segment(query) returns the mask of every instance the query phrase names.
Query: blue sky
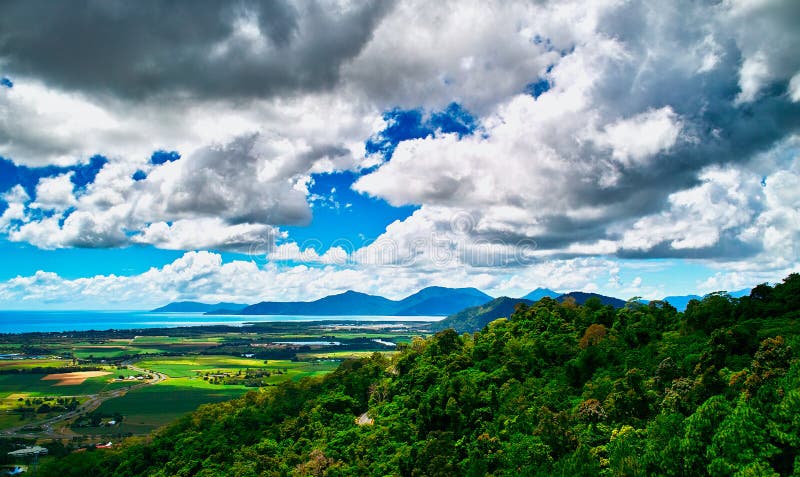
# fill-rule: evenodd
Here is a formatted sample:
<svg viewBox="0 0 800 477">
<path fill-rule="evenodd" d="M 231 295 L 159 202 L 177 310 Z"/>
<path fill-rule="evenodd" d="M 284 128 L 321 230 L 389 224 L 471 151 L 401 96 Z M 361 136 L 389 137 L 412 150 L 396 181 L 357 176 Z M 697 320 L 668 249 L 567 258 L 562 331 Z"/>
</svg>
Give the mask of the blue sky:
<svg viewBox="0 0 800 477">
<path fill-rule="evenodd" d="M 166 4 L 143 11 L 133 4 L 106 9 L 90 6 L 92 16 L 59 8 L 39 14 L 35 27 L 25 3 L 0 5 L 0 28 L 7 36 L 0 51 L 0 309 L 144 308 L 175 300 L 254 302 L 269 299 L 312 299 L 350 289 L 398 298 L 430 285 L 478 287 L 494 295 L 522 295 L 537 287 L 649 298 L 745 288 L 800 270 L 800 58 L 800 33 L 784 20 L 796 13 L 790 3 L 691 5 L 679 14 L 659 2 L 598 3 L 589 8 L 581 2 L 424 4 L 412 2 L 316 7 L 312 3 L 276 10 L 276 4 L 247 0 L 237 7 L 213 4 L 180 17 Z M 109 30 L 91 28 L 90 19 L 115 25 Z M 76 41 L 66 43 L 55 33 L 68 31 Z M 288 14 L 280 29 L 269 17 Z"/>
</svg>

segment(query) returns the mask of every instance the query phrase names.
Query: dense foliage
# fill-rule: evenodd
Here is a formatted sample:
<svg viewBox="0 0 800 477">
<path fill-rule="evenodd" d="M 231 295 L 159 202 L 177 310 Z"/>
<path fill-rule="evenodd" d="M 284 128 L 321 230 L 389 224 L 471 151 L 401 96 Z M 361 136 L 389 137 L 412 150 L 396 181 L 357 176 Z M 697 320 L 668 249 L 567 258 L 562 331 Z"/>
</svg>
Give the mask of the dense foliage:
<svg viewBox="0 0 800 477">
<path fill-rule="evenodd" d="M 42 468 L 42 475 L 201 475 L 266 476 L 449 475 L 624 475 L 725 476 L 798 475 L 800 471 L 800 334 L 800 275 L 794 274 L 775 287 L 759 285 L 750 296 L 737 299 L 719 293 L 691 303 L 683 314 L 664 302 L 630 303 L 619 311 L 591 299 L 583 306 L 544 299 L 531 306 L 522 306 L 508 319 L 498 319 L 473 336 L 445 330 L 426 340 L 416 339 L 390 361 L 378 354 L 363 360 L 346 362 L 335 372 L 320 380 L 308 380 L 248 394 L 239 400 L 206 406 L 157 434 L 150 442 L 135 442 L 115 451 L 91 451 L 68 456 Z"/>
</svg>

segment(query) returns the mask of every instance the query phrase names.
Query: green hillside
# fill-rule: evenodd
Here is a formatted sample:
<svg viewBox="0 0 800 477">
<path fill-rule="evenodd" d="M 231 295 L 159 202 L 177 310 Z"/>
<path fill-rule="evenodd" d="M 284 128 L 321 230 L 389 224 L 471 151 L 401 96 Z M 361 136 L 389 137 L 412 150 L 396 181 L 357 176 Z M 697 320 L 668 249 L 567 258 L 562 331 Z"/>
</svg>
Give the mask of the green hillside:
<svg viewBox="0 0 800 477">
<path fill-rule="evenodd" d="M 150 442 L 131 442 L 121 449 L 88 451 L 42 465 L 39 475 L 258 476 L 479 476 L 594 475 L 741 476 L 792 475 L 800 474 L 800 336 L 800 275 L 794 274 L 773 288 L 762 284 L 740 300 L 718 293 L 690 303 L 684 314 L 664 302 L 630 303 L 619 311 L 590 300 L 586 307 L 547 299 L 520 308 L 508 319 L 499 319 L 474 335 L 445 330 L 427 340 L 416 339 L 390 359 L 378 355 L 345 363 L 328 376 L 275 387 L 229 402 L 206 406 L 156 435 Z"/>
<path fill-rule="evenodd" d="M 459 333 L 466 332 L 474 332 L 480 330 L 489 323 L 499 318 L 508 317 L 512 315 L 519 304 L 531 305 L 533 302 L 529 300 L 520 298 L 499 297 L 485 304 L 467 308 L 456 313 L 438 322 L 432 323 L 432 328 L 436 330 L 442 330 L 448 328 L 452 328 Z"/>
</svg>

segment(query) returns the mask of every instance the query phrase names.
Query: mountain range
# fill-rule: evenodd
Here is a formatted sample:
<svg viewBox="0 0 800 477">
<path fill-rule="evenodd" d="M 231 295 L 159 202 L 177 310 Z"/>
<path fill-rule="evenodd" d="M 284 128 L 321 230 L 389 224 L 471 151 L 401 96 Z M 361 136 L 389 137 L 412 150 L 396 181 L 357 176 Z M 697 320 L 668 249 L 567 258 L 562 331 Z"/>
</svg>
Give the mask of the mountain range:
<svg viewBox="0 0 800 477">
<path fill-rule="evenodd" d="M 428 287 L 401 300 L 392 300 L 379 296 L 350 291 L 307 302 L 260 302 L 233 313 L 241 315 L 362 315 L 393 316 L 421 316 L 426 315 L 439 316 L 452 314 L 462 309 L 491 301 L 492 297 L 474 288 L 460 288 Z"/>
<path fill-rule="evenodd" d="M 562 302 L 570 298 L 583 305 L 589 298 L 598 298 L 602 304 L 620 308 L 625 307 L 626 301 L 613 297 L 592 293 L 577 291 L 562 294 L 546 288 L 538 288 L 520 298 L 501 297 L 496 299 L 475 288 L 451 288 L 432 286 L 423 289 L 401 300 L 393 300 L 380 296 L 351 291 L 306 302 L 262 302 L 251 305 L 232 303 L 207 304 L 189 301 L 175 302 L 151 311 L 154 312 L 197 312 L 209 314 L 244 315 L 296 315 L 319 316 L 341 315 L 358 316 L 448 316 L 451 321 L 444 320 L 440 323 L 449 323 L 455 320 L 465 320 L 476 323 L 510 315 L 517 303 L 531 303 L 546 297 Z M 670 296 L 663 299 L 680 311 L 684 311 L 690 301 L 703 299 L 698 295 Z M 751 289 L 744 289 L 729 293 L 734 298 L 748 295 Z"/>
</svg>

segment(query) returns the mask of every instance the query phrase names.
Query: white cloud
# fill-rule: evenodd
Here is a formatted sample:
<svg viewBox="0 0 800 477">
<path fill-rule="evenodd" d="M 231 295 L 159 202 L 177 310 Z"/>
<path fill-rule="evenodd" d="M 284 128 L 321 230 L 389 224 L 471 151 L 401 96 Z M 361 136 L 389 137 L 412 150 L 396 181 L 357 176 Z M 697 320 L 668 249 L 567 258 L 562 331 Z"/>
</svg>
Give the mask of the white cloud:
<svg viewBox="0 0 800 477">
<path fill-rule="evenodd" d="M 697 187 L 674 193 L 669 198 L 670 208 L 658 215 L 648 216 L 638 220 L 630 229 L 624 232 L 621 242 L 622 247 L 637 250 L 648 250 L 662 242 L 668 242 L 673 249 L 694 249 L 714 246 L 718 243 L 723 232 L 741 227 L 752 222 L 756 211 L 760 185 L 758 179 L 733 169 L 724 170 L 714 169 L 708 171 L 701 177 L 703 184 Z"/>
<path fill-rule="evenodd" d="M 36 201 L 29 206 L 32 208 L 60 212 L 77 204 L 73 192 L 74 185 L 72 182 L 73 173 L 71 172 L 52 177 L 46 177 L 39 180 L 36 189 Z"/>
<path fill-rule="evenodd" d="M 772 77 L 765 54 L 759 51 L 744 60 L 740 73 L 739 85 L 741 90 L 735 99 L 739 103 L 745 103 L 753 101 L 759 92 Z"/>
<path fill-rule="evenodd" d="M 619 120 L 606 126 L 603 132 L 598 134 L 595 140 L 598 144 L 612 148 L 612 157 L 627 167 L 650 158 L 660 152 L 668 149 L 676 143 L 681 129 L 681 124 L 672 108 L 668 106 L 657 110 L 648 110 L 633 117 Z"/>
<path fill-rule="evenodd" d="M 9 230 L 9 240 L 26 241 L 45 248 L 85 246 L 118 246 L 129 242 L 148 243 L 161 247 L 191 249 L 210 247 L 241 251 L 249 247 L 245 241 L 262 235 L 277 225 L 306 223 L 311 219 L 306 187 L 311 173 L 356 167 L 363 154 L 363 143 L 342 142 L 368 124 L 333 97 L 315 99 L 306 98 L 286 102 L 273 121 L 294 117 L 291 134 L 274 132 L 254 132 L 232 137 L 226 142 L 213 142 L 216 137 L 222 137 L 254 127 L 256 113 L 241 110 L 242 126 L 225 133 L 226 116 L 235 117 L 234 111 L 198 111 L 197 129 L 217 132 L 187 150 L 179 149 L 183 156 L 180 160 L 160 165 L 149 164 L 149 153 L 156 149 L 156 141 L 140 143 L 147 155 L 129 156 L 130 151 L 108 143 L 105 150 L 123 150 L 127 155 L 112 158 L 79 196 L 75 197 L 70 173 L 40 179 L 37 188 L 36 201 L 27 207 L 55 211 L 58 216 L 42 218 L 28 213 L 26 224 Z M 155 234 L 167 222 L 175 222 L 168 240 L 163 233 Z M 147 174 L 146 180 L 134 181 L 131 177 L 139 169 Z M 340 118 L 336 125 L 330 125 L 326 119 L 332 116 Z M 209 113 L 218 121 L 213 123 L 206 118 Z M 80 237 L 82 230 L 94 236 Z M 204 233 L 183 233 L 191 229 Z M 51 126 L 42 124 L 42 131 Z"/>
<path fill-rule="evenodd" d="M 214 249 L 234 251 L 245 253 L 258 253 L 263 244 L 271 241 L 273 236 L 278 233 L 275 229 L 267 225 L 255 224 L 244 224 L 228 225 L 219 219 L 209 218 L 207 219 L 179 220 L 169 224 L 165 222 L 155 222 L 144 227 L 140 234 L 131 236 L 132 243 L 152 245 L 162 249 L 178 250 L 197 249 Z"/>
<path fill-rule="evenodd" d="M 6 202 L 7 207 L 0 216 L 0 231 L 5 232 L 9 226 L 13 221 L 21 221 L 25 219 L 25 204 L 31 199 L 22 186 L 17 185 L 12 188 L 1 196 L 2 200 Z"/>
<path fill-rule="evenodd" d="M 329 248 L 325 253 L 319 254 L 315 248 L 309 247 L 301 250 L 300 246 L 294 242 L 286 242 L 268 250 L 266 257 L 271 261 L 278 262 L 293 261 L 297 262 L 330 264 L 343 265 L 350 263 L 350 258 L 347 251 L 343 248 L 337 246 Z"/>
<path fill-rule="evenodd" d="M 800 102 L 800 73 L 796 73 L 790 80 L 788 92 L 790 97 L 793 102 Z"/>
</svg>

